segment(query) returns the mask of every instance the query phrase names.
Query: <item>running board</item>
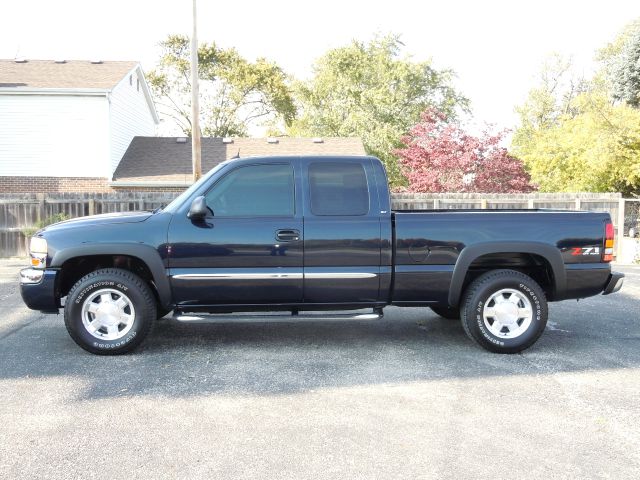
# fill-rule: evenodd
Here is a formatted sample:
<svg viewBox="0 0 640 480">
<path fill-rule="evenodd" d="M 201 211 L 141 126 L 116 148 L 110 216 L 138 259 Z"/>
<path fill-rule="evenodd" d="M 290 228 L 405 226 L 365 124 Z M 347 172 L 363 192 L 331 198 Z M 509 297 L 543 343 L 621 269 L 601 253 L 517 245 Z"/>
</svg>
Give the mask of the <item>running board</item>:
<svg viewBox="0 0 640 480">
<path fill-rule="evenodd" d="M 246 323 L 257 322 L 261 323 L 266 322 L 330 321 L 364 321 L 377 320 L 383 318 L 383 312 L 381 310 L 368 313 L 357 313 L 349 314 L 313 312 L 296 314 L 290 313 L 257 314 L 253 313 L 215 314 L 195 314 L 181 313 L 175 314 L 172 318 L 180 322 L 197 323 L 227 323 L 231 322 Z"/>
</svg>

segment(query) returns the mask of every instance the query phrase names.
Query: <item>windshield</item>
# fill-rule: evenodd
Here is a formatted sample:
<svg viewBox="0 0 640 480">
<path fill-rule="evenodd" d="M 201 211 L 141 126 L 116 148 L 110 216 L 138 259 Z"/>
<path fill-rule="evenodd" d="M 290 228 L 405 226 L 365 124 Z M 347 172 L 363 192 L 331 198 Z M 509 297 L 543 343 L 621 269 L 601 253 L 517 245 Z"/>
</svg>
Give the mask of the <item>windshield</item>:
<svg viewBox="0 0 640 480">
<path fill-rule="evenodd" d="M 222 162 L 209 171 L 208 173 L 199 180 L 193 184 L 181 194 L 177 197 L 171 202 L 162 210 L 166 211 L 173 212 L 188 198 L 205 182 L 218 171 L 222 169 L 229 162 Z"/>
</svg>

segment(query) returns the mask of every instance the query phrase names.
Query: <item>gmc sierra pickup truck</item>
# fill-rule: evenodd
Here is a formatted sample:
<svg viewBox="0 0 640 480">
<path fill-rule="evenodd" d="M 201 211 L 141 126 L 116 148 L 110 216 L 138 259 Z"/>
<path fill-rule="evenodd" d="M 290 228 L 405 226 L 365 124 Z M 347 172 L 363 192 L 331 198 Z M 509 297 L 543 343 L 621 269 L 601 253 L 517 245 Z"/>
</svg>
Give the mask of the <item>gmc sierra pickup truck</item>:
<svg viewBox="0 0 640 480">
<path fill-rule="evenodd" d="M 122 354 L 141 344 L 155 321 L 173 310 L 176 318 L 217 316 L 242 312 L 275 312 L 295 318 L 367 319 L 380 317 L 385 306 L 429 308 L 442 317 L 461 320 L 468 337 L 488 350 L 501 353 L 516 353 L 532 345 L 544 331 L 548 313 L 547 302 L 613 293 L 622 287 L 623 274 L 611 272 L 614 232 L 609 214 L 579 211 L 521 210 L 464 210 L 392 211 L 386 175 L 382 163 L 374 157 L 266 157 L 231 160 L 217 166 L 161 210 L 83 217 L 54 224 L 39 231 L 30 241 L 31 266 L 21 271 L 21 295 L 29 308 L 55 314 L 63 307 L 66 329 L 79 346 L 94 354 Z"/>
</svg>

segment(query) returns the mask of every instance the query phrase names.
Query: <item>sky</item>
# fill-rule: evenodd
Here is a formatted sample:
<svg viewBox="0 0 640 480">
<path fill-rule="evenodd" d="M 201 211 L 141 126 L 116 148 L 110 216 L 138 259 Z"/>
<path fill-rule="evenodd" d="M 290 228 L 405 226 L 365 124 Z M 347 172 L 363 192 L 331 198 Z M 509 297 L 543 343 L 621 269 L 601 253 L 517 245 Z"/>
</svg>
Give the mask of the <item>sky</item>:
<svg viewBox="0 0 640 480">
<path fill-rule="evenodd" d="M 513 128 L 517 121 L 514 107 L 523 102 L 529 89 L 533 86 L 545 57 L 554 52 L 572 56 L 577 73 L 590 74 L 595 51 L 613 39 L 626 24 L 640 16 L 640 0 L 575 1 L 571 0 L 504 1 L 488 0 L 408 1 L 404 0 L 378 1 L 325 0 L 321 2 L 245 0 L 226 1 L 198 0 L 198 37 L 201 42 L 214 41 L 224 47 L 234 47 L 247 58 L 265 57 L 274 60 L 286 71 L 300 78 L 310 77 L 314 60 L 329 49 L 345 45 L 353 39 L 367 40 L 377 33 L 397 33 L 406 47 L 405 52 L 417 61 L 431 60 L 436 68 L 447 68 L 456 71 L 455 86 L 470 99 L 475 121 L 491 123 L 500 128 Z M 190 34 L 192 17 L 191 0 L 57 0 L 0 0 L 0 58 L 71 59 L 140 60 L 144 70 L 152 70 L 159 54 L 158 42 L 171 33 Z"/>
</svg>

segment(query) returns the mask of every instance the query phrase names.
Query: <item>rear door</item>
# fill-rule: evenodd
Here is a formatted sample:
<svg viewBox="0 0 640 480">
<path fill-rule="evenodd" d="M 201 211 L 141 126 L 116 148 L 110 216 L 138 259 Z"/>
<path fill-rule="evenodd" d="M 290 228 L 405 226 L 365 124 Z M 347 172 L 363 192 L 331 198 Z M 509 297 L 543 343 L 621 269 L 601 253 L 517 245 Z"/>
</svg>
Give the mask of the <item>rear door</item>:
<svg viewBox="0 0 640 480">
<path fill-rule="evenodd" d="M 330 158 L 302 160 L 305 197 L 304 205 L 304 302 L 315 304 L 365 304 L 377 302 L 379 296 L 379 288 L 381 237 L 381 217 L 371 160 L 361 159 Z"/>
</svg>

